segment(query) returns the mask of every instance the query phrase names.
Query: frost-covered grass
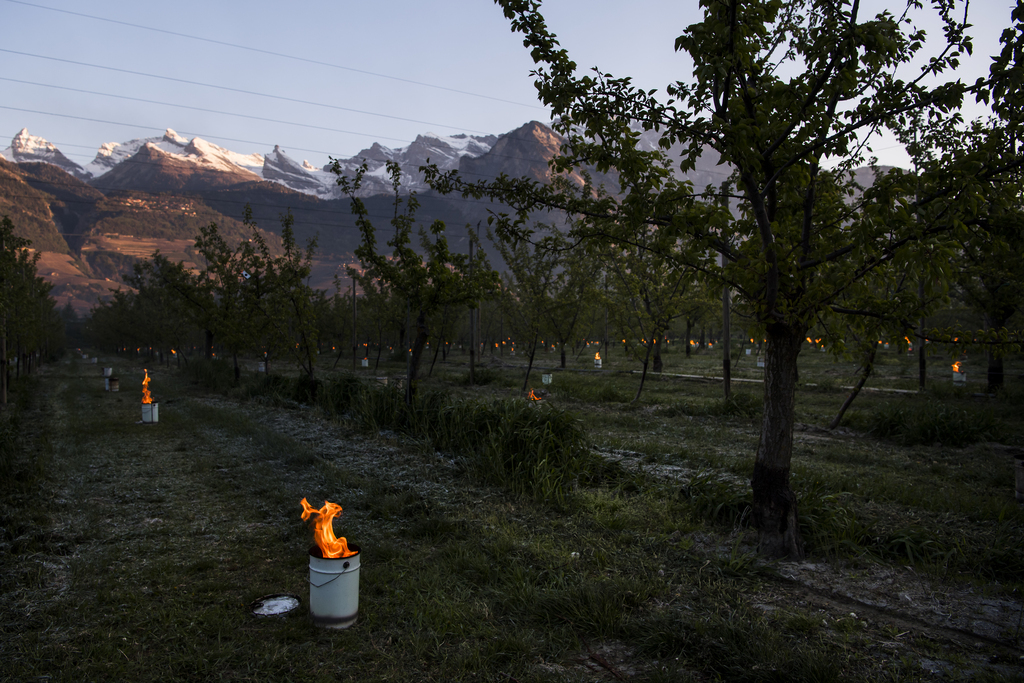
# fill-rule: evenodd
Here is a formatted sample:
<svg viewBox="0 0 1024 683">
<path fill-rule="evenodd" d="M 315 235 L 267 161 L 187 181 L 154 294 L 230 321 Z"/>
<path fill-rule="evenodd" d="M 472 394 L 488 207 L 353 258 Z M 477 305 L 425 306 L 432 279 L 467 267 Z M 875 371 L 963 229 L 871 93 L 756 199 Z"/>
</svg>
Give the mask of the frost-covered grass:
<svg viewBox="0 0 1024 683">
<path fill-rule="evenodd" d="M 530 424 L 540 409 L 516 402 L 517 370 L 494 367 L 488 383 L 468 387 L 463 366 L 440 366 L 422 390 L 447 393 L 434 407 L 457 414 L 429 423 L 447 431 L 428 437 L 380 418 L 372 425 L 353 407 L 354 381 L 326 372 L 321 407 L 297 403 L 288 377 L 208 390 L 184 373 L 149 368 L 161 407 L 159 425 L 139 426 L 138 390 L 123 379 L 121 394 L 105 394 L 94 367 L 73 362 L 49 367 L 19 415 L 23 442 L 17 467 L 46 463 L 30 484 L 2 494 L 0 565 L 0 680 L 495 680 L 503 681 L 928 680 L 920 661 L 940 659 L 976 678 L 1014 652 L 991 639 L 962 651 L 950 643 L 963 634 L 919 627 L 908 637 L 905 622 L 805 590 L 756 557 L 744 525 L 748 476 L 757 439 L 756 386 L 737 386 L 732 405 L 722 401 L 720 384 L 652 377 L 638 404 L 603 397 L 634 395 L 637 377 L 617 372 L 556 373 L 543 411 L 563 412 L 583 425 L 582 436 L 615 465 L 602 476 L 576 479 L 559 504 L 478 472 L 457 449 L 435 446 L 465 438 L 461 431 L 497 415 L 497 424 Z M 805 531 L 816 567 L 853 565 L 858 573 L 913 564 L 919 573 L 982 586 L 1005 599 L 1020 582 L 1013 538 L 1024 525 L 1013 498 L 1009 458 L 987 446 L 904 446 L 856 430 L 830 435 L 817 427 L 844 396 L 840 390 L 813 388 L 799 395 L 794 482 L 803 503 Z M 346 509 L 336 531 L 363 547 L 359 622 L 339 633 L 313 627 L 306 617 L 308 528 L 299 520 L 300 498 L 337 501 Z M 250 601 L 275 592 L 292 592 L 304 600 L 297 615 L 261 619 L 248 614 Z M 990 411 L 1011 437 L 1021 427 L 998 401 Z M 834 368 L 823 363 L 802 372 L 806 383 Z M 894 399 L 864 396 L 863 412 Z M 974 399 L 950 393 L 939 400 L 957 406 Z M 136 365 L 111 358 L 124 378 Z"/>
</svg>

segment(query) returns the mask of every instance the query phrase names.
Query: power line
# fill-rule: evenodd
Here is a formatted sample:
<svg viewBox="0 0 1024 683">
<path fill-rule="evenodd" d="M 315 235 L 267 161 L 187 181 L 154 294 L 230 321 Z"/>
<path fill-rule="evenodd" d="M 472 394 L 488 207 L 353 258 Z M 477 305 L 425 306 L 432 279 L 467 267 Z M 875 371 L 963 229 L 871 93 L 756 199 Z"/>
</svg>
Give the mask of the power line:
<svg viewBox="0 0 1024 683">
<path fill-rule="evenodd" d="M 401 117 L 358 110 L 320 102 L 305 100 L 255 91 L 167 76 L 142 72 L 126 69 L 31 53 L 0 48 L 0 52 L 98 69 L 138 76 L 197 86 L 294 103 L 350 112 L 354 112 L 396 120 L 420 123 L 427 125 L 441 125 Z M 469 129 L 464 129 L 458 126 L 447 125 L 446 127 L 484 134 L 490 133 Z M 10 2 L 15 0 L 6 0 Z"/>
<path fill-rule="evenodd" d="M 469 96 L 535 109 L 544 109 L 534 104 L 528 104 L 448 87 L 341 65 L 233 43 L 137 24 L 26 2 L 22 0 L 6 0 L 12 3 L 81 17 L 189 39 L 268 55 L 372 76 Z"/>
<path fill-rule="evenodd" d="M 25 112 L 106 124 L 151 131 L 155 129 L 159 130 L 159 126 L 133 124 L 73 115 L 0 105 L 0 109 Z M 182 130 L 181 133 L 194 136 L 264 146 L 272 146 L 274 143 L 224 137 L 222 136 Z M 290 149 L 312 153 L 330 155 L 330 152 L 305 148 L 287 147 Z M 368 137 L 374 137 L 368 134 L 358 134 Z"/>
<path fill-rule="evenodd" d="M 147 126 L 79 116 L 75 115 L 13 107 L 0 104 L 0 109 L 47 115 L 58 117 L 101 123 L 151 131 L 159 130 L 159 126 Z M 224 140 L 267 147 L 274 146 L 274 143 L 230 138 L 218 135 L 192 131 L 181 130 L 180 133 L 207 139 Z M 489 153 L 495 158 L 533 162 L 546 162 L 546 159 L 522 157 Z M 285 145 L 286 149 L 301 151 L 330 156 L 334 153 L 321 150 L 293 147 Z M 385 139 L 391 139 L 401 142 L 411 143 L 412 141 L 385 137 Z M 413 168 L 412 163 L 399 164 L 406 168 Z M 374 138 L 371 134 L 362 133 L 354 133 L 362 136 Z M 468 173 L 464 175 L 476 175 L 482 177 L 489 177 L 483 174 L 475 174 Z M 83 145 L 72 145 L 82 147 L 87 147 Z"/>
<path fill-rule="evenodd" d="M 370 135 L 368 134 L 305 123 L 293 122 L 225 111 L 204 108 L 170 102 L 164 102 L 143 98 L 134 97 L 81 89 L 4 77 L 0 77 L 0 80 L 10 82 L 99 96 L 179 108 L 208 113 L 239 117 L 248 119 L 354 135 Z M 450 127 L 445 124 L 431 122 L 330 105 L 319 105 L 345 111 L 431 126 L 437 126 Z M 375 135 L 370 137 L 386 139 L 398 139 L 380 135 Z M 470 132 L 489 134 L 470 129 L 464 129 Z"/>
</svg>

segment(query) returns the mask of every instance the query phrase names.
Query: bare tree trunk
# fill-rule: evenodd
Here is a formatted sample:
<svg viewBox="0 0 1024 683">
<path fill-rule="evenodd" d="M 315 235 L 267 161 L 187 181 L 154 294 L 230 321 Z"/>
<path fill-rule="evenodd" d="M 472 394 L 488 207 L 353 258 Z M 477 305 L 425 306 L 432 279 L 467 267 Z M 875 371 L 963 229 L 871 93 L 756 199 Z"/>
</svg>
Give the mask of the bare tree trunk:
<svg viewBox="0 0 1024 683">
<path fill-rule="evenodd" d="M 652 368 L 654 372 L 659 373 L 663 372 L 663 363 L 661 351 L 664 337 L 659 336 L 654 338 L 653 351 L 653 366 Z"/>
<path fill-rule="evenodd" d="M 987 352 L 988 367 L 987 368 L 987 393 L 996 393 L 1004 387 L 1004 381 L 1005 377 L 1003 360 L 1002 356 L 996 354 L 991 347 Z M 1005 327 L 1006 319 L 994 320 L 990 316 L 986 315 L 986 321 L 989 329 Z"/>
<path fill-rule="evenodd" d="M 407 384 L 405 393 L 407 405 L 411 405 L 415 395 L 415 388 L 414 384 L 418 379 L 418 372 L 420 363 L 424 349 L 428 340 L 428 330 L 425 312 L 422 308 L 418 314 L 416 320 L 416 335 L 412 349 L 412 355 L 408 364 Z"/>
<path fill-rule="evenodd" d="M 839 426 L 844 415 L 847 410 L 859 394 L 865 384 L 873 369 L 874 362 L 877 351 L 877 345 L 871 342 L 871 349 L 864 365 L 862 369 L 862 373 L 858 381 L 845 400 L 837 414 L 829 424 L 828 429 L 832 430 Z"/>
<path fill-rule="evenodd" d="M 560 368 L 565 369 L 566 367 L 566 357 L 565 344 L 563 341 L 561 345 Z"/>
<path fill-rule="evenodd" d="M 537 343 L 539 335 L 536 335 L 530 347 L 528 362 L 528 365 L 522 389 L 522 392 L 525 392 L 528 386 L 529 378 L 534 360 L 537 346 Z"/>
<path fill-rule="evenodd" d="M 768 338 L 765 357 L 764 392 L 762 425 L 752 478 L 753 501 L 752 522 L 759 532 L 759 553 L 774 558 L 802 559 L 804 555 L 804 546 L 800 535 L 796 496 L 790 487 L 790 469 L 792 453 L 797 375 L 797 359 L 807 328 L 775 323 L 767 327 Z"/>
<path fill-rule="evenodd" d="M 649 360 L 652 352 L 652 348 L 654 345 L 653 340 L 648 342 L 644 359 L 642 362 L 642 371 L 640 383 L 638 390 L 632 402 L 636 402 L 639 398 L 644 387 L 647 371 Z"/>
<path fill-rule="evenodd" d="M 729 400 L 731 391 L 731 308 L 730 289 L 728 285 L 724 285 L 722 294 L 723 316 L 723 330 L 722 332 L 724 345 L 723 352 L 723 376 L 724 398 Z M 724 255 L 722 258 L 722 264 L 724 267 Z"/>
</svg>

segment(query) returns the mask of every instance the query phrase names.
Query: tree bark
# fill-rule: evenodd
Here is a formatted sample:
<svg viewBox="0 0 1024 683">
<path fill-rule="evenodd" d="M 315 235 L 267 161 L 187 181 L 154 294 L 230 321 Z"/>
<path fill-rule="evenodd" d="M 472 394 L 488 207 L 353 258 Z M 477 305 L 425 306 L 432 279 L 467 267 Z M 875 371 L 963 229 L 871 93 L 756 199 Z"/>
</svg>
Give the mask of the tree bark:
<svg viewBox="0 0 1024 683">
<path fill-rule="evenodd" d="M 772 558 L 803 559 L 804 547 L 800 534 L 796 497 L 790 487 L 790 469 L 792 453 L 797 373 L 797 359 L 807 328 L 774 323 L 767 328 L 768 338 L 765 357 L 764 394 L 761 435 L 756 456 L 752 479 L 753 500 L 752 523 L 759 533 L 759 553 Z"/>
<path fill-rule="evenodd" d="M 528 361 L 528 365 L 524 379 L 523 387 L 521 391 L 525 393 L 527 389 L 530 373 L 531 373 L 537 347 L 537 337 L 536 335 L 530 347 Z"/>
<path fill-rule="evenodd" d="M 640 383 L 638 390 L 632 402 L 638 401 L 644 387 L 647 371 L 652 349 L 655 345 L 652 340 L 646 345 L 647 347 L 644 359 L 642 362 L 642 371 Z"/>
<path fill-rule="evenodd" d="M 428 331 L 425 311 L 421 309 L 418 314 L 416 320 L 416 336 L 413 343 L 411 360 L 409 361 L 406 392 L 406 404 L 411 405 L 415 395 L 415 389 L 414 384 L 418 379 L 418 372 L 420 363 L 424 349 L 428 340 Z"/>
<path fill-rule="evenodd" d="M 652 368 L 655 373 L 659 373 L 663 372 L 663 364 L 661 351 L 661 347 L 663 343 L 663 337 L 656 337 L 653 346 L 653 366 Z"/>
<path fill-rule="evenodd" d="M 871 348 L 864 366 L 862 374 L 859 380 L 845 400 L 840 409 L 827 428 L 831 430 L 838 427 L 845 413 L 852 403 L 860 393 L 872 371 L 877 350 L 877 345 L 872 343 Z"/>
<path fill-rule="evenodd" d="M 1000 391 L 1004 386 L 1004 371 L 1003 358 L 995 353 L 991 347 L 987 352 L 988 367 L 987 368 L 987 387 L 986 392 L 991 394 Z M 994 316 L 987 315 L 986 319 L 989 329 L 996 329 L 1005 327 L 1007 319 L 1001 318 L 994 319 Z"/>
</svg>

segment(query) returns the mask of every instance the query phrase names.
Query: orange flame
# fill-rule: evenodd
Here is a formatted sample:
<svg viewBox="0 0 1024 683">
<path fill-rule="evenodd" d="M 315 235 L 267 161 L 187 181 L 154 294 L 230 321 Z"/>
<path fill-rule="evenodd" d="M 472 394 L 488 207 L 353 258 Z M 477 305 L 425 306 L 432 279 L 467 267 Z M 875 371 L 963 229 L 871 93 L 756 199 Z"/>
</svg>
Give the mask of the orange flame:
<svg viewBox="0 0 1024 683">
<path fill-rule="evenodd" d="M 534 393 L 533 389 L 531 387 L 530 393 L 528 397 L 529 400 L 534 401 L 541 401 L 542 399 Z"/>
<path fill-rule="evenodd" d="M 595 353 L 595 360 L 601 360 L 599 352 L 597 353 Z"/>
<path fill-rule="evenodd" d="M 333 523 L 334 517 L 342 512 L 342 506 L 325 501 L 323 507 L 318 510 L 313 508 L 304 497 L 301 502 L 303 509 L 301 517 L 304 522 L 312 515 L 319 515 L 315 523 L 315 540 L 322 553 L 324 558 L 334 558 L 347 557 L 357 554 L 349 549 L 346 538 L 336 538 L 333 529 Z"/>
<path fill-rule="evenodd" d="M 961 372 L 960 365 L 961 367 L 961 362 L 957 360 L 952 366 L 954 372 L 959 373 Z"/>
<path fill-rule="evenodd" d="M 152 403 L 151 393 L 148 388 L 148 386 L 151 380 L 148 376 L 148 371 L 144 369 L 145 376 L 142 384 L 143 388 L 143 392 L 142 401 L 143 404 L 148 404 Z"/>
</svg>

